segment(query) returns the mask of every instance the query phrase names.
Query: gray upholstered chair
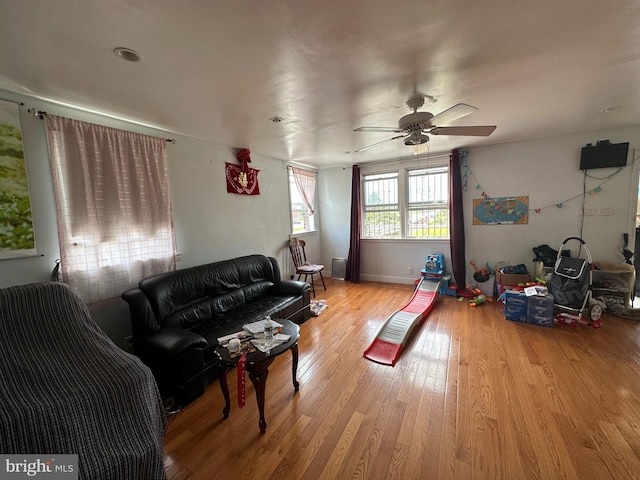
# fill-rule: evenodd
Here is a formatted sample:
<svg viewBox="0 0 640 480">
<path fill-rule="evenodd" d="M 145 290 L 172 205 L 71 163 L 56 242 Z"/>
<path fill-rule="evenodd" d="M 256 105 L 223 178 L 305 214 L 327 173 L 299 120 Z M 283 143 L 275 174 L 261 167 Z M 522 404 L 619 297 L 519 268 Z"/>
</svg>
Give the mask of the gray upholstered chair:
<svg viewBox="0 0 640 480">
<path fill-rule="evenodd" d="M 163 446 L 166 421 L 162 402 L 152 372 L 137 358 L 121 350 L 104 334 L 91 318 L 87 307 L 65 284 L 52 282 L 16 286 L 0 290 L 0 451 L 4 454 L 78 454 L 80 479 L 164 479 Z"/>
</svg>

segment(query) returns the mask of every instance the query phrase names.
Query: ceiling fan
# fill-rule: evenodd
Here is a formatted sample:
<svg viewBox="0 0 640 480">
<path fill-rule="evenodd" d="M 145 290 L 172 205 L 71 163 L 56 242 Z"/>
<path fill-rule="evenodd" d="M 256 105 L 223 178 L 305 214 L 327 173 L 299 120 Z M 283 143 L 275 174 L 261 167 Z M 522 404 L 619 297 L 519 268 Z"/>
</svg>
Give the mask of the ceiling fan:
<svg viewBox="0 0 640 480">
<path fill-rule="evenodd" d="M 440 126 L 477 111 L 477 108 L 463 103 L 459 103 L 435 116 L 428 112 L 417 112 L 424 104 L 424 96 L 410 98 L 405 104 L 414 112 L 399 118 L 398 127 L 385 127 L 365 126 L 357 128 L 353 132 L 380 132 L 401 133 L 401 134 L 356 150 L 352 153 L 361 152 L 384 143 L 403 138 L 405 145 L 412 146 L 424 144 L 429 141 L 428 135 L 488 136 L 495 130 L 497 126 L 457 126 L 447 127 Z"/>
</svg>

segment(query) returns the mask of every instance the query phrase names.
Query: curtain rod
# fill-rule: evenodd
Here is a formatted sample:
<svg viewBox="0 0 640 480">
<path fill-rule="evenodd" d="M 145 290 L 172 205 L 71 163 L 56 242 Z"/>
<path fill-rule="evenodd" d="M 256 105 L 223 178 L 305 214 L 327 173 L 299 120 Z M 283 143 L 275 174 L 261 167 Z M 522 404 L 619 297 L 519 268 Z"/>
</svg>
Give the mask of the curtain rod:
<svg viewBox="0 0 640 480">
<path fill-rule="evenodd" d="M 317 173 L 318 171 L 319 170 L 315 167 L 310 166 L 303 164 L 292 162 L 287 162 L 286 168 L 289 169 L 293 168 L 297 168 L 310 171 Z"/>
<path fill-rule="evenodd" d="M 27 112 L 36 117 L 43 119 L 47 116 L 47 112 L 45 111 L 38 110 L 33 108 L 28 108 Z M 174 144 L 176 143 L 176 140 L 172 138 L 164 138 L 165 141 Z M 155 137 L 158 138 L 160 137 Z"/>
</svg>

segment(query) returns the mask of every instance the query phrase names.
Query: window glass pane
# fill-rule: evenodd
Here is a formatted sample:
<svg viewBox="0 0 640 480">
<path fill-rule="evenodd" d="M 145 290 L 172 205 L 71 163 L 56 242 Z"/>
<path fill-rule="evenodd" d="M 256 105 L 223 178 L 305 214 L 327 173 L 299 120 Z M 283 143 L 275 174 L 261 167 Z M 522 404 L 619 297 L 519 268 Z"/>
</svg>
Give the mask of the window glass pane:
<svg viewBox="0 0 640 480">
<path fill-rule="evenodd" d="M 293 178 L 293 174 L 289 171 L 290 208 L 292 221 L 292 233 L 300 233 L 314 230 L 314 216 L 309 214 L 308 209 L 303 200 Z"/>
<path fill-rule="evenodd" d="M 401 238 L 400 223 L 400 216 L 398 210 L 394 211 L 373 211 L 365 213 L 363 237 L 372 238 Z"/>
<path fill-rule="evenodd" d="M 397 205 L 398 201 L 398 173 L 387 173 L 389 174 L 369 175 L 365 176 L 364 183 L 364 202 L 366 206 L 377 205 Z"/>
<path fill-rule="evenodd" d="M 409 203 L 426 203 L 435 202 L 446 203 L 448 200 L 448 176 L 446 167 L 441 168 L 414 170 L 410 171 L 408 177 L 408 185 Z"/>
<path fill-rule="evenodd" d="M 364 176 L 363 190 L 364 200 L 363 237 L 372 238 L 401 238 L 401 227 L 398 200 L 398 172 L 369 175 Z"/>
<path fill-rule="evenodd" d="M 449 238 L 449 223 L 448 208 L 438 208 L 436 209 L 421 209 L 408 211 L 408 218 L 407 237 L 414 238 Z"/>
</svg>

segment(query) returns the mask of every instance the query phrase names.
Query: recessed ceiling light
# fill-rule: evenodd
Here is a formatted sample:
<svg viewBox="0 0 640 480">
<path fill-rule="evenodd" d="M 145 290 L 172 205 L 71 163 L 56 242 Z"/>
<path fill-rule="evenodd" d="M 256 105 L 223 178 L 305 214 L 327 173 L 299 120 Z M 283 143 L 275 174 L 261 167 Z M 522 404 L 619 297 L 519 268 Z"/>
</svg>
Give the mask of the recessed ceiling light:
<svg viewBox="0 0 640 480">
<path fill-rule="evenodd" d="M 281 123 L 283 120 L 284 119 L 278 116 L 274 116 L 268 119 L 273 123 Z"/>
<path fill-rule="evenodd" d="M 125 60 L 132 62 L 137 62 L 142 61 L 142 56 L 134 50 L 124 47 L 118 47 L 113 50 L 113 52 L 115 55 Z"/>
<path fill-rule="evenodd" d="M 617 106 L 611 106 L 613 107 L 608 107 L 601 110 L 599 112 L 604 114 L 613 112 L 619 109 L 621 107 Z"/>
</svg>

